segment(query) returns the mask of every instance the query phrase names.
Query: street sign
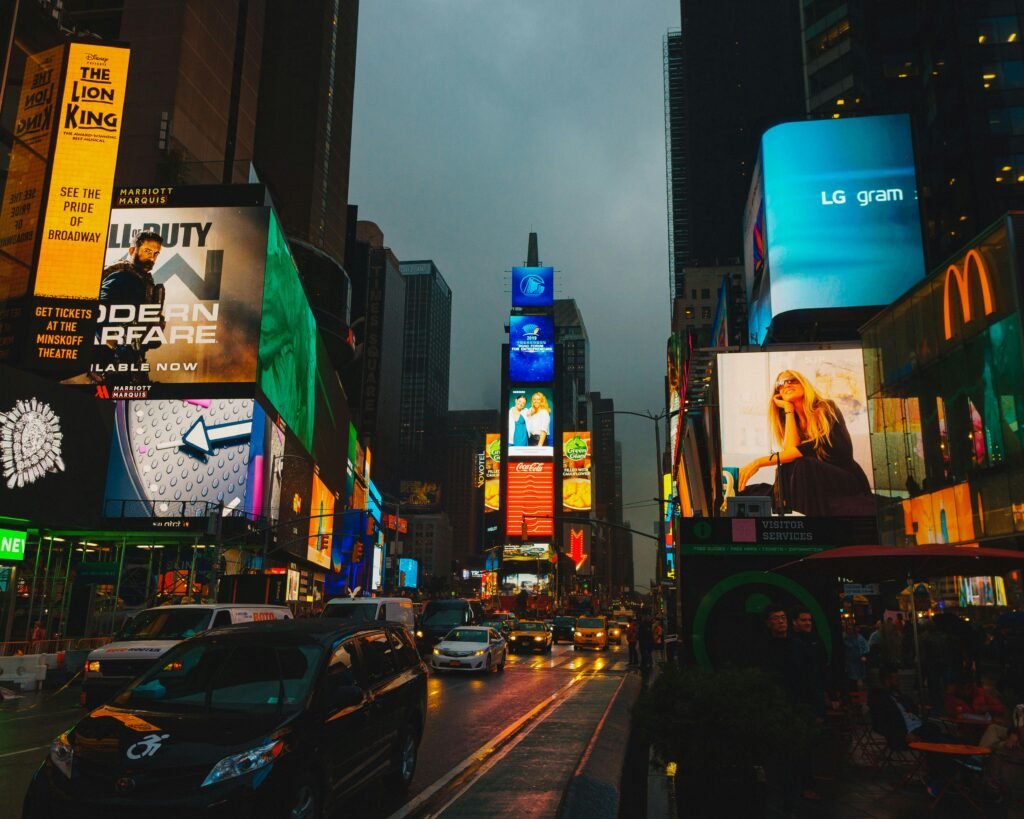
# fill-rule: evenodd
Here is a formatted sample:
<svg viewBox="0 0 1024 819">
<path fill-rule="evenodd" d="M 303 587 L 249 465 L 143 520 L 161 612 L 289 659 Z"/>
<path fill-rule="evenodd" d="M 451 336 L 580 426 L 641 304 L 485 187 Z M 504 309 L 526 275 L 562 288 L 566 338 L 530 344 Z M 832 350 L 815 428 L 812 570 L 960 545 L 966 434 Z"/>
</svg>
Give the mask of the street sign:
<svg viewBox="0 0 1024 819">
<path fill-rule="evenodd" d="M 844 584 L 843 589 L 844 595 L 856 595 L 871 596 L 879 594 L 879 584 L 875 583 L 869 584 L 851 584 Z"/>
</svg>

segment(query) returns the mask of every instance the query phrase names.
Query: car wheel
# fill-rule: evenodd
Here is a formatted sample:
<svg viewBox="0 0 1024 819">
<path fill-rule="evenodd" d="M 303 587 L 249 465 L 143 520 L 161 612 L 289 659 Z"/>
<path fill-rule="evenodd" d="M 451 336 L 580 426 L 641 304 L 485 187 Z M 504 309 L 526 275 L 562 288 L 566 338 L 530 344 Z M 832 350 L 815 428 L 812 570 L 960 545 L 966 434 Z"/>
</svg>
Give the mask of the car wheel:
<svg viewBox="0 0 1024 819">
<path fill-rule="evenodd" d="M 505 665 L 507 657 L 507 653 L 503 653 L 501 661 L 497 667 L 498 672 L 503 672 L 505 669 Z"/>
<path fill-rule="evenodd" d="M 400 732 L 394 753 L 391 778 L 393 786 L 403 792 L 407 790 L 411 783 L 414 775 L 418 756 L 418 746 L 416 732 L 411 723 Z"/>
<path fill-rule="evenodd" d="M 321 812 L 319 790 L 314 780 L 304 776 L 298 780 L 293 787 L 291 795 L 288 801 L 285 816 L 289 819 L 319 819 Z"/>
<path fill-rule="evenodd" d="M 493 666 L 492 657 L 488 653 L 484 669 L 483 669 L 485 674 L 489 673 L 493 670 Z"/>
</svg>

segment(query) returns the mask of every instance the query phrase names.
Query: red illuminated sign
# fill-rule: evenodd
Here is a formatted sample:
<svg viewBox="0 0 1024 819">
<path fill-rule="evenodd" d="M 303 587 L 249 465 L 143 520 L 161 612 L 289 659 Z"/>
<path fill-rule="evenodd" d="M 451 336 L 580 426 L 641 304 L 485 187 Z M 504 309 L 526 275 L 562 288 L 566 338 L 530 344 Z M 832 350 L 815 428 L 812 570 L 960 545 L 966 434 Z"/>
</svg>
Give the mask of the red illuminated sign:
<svg viewBox="0 0 1024 819">
<path fill-rule="evenodd" d="M 554 498 L 553 494 L 554 464 L 550 461 L 545 462 L 513 462 L 508 464 L 508 492 L 506 510 L 507 518 L 506 526 L 509 533 L 519 533 L 522 526 L 523 516 L 526 515 L 526 532 L 529 537 L 553 535 Z"/>
</svg>

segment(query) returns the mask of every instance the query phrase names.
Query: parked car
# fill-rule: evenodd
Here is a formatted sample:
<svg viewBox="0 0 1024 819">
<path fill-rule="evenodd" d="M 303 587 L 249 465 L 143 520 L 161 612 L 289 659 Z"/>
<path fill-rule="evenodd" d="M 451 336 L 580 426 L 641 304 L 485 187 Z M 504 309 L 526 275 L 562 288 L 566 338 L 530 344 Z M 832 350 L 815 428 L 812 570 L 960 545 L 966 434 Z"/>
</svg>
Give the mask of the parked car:
<svg viewBox="0 0 1024 819">
<path fill-rule="evenodd" d="M 356 598 L 340 597 L 329 600 L 321 616 L 329 618 L 371 621 L 387 621 L 400 623 L 413 632 L 415 631 L 415 618 L 412 600 L 400 597 L 376 598 Z"/>
<path fill-rule="evenodd" d="M 542 621 L 521 620 L 517 622 L 509 638 L 509 648 L 511 652 L 516 654 L 525 651 L 539 651 L 545 653 L 550 653 L 553 645 L 552 633 Z"/>
<path fill-rule="evenodd" d="M 182 641 L 208 630 L 230 625 L 292 618 L 292 613 L 287 606 L 236 604 L 187 604 L 183 605 L 166 605 L 143 610 L 125 623 L 113 642 L 91 651 L 85 661 L 80 703 L 86 707 L 96 707 L 127 686 L 133 679 L 147 670 L 168 651 Z"/>
<path fill-rule="evenodd" d="M 610 620 L 607 622 L 608 630 L 608 640 L 609 644 L 621 645 L 623 636 L 625 633 L 625 629 L 618 621 Z"/>
<path fill-rule="evenodd" d="M 478 625 L 484 618 L 483 608 L 479 601 L 458 598 L 454 599 L 434 600 L 426 602 L 422 616 L 417 624 L 415 634 L 421 654 L 428 655 L 435 644 L 439 642 L 454 628 L 459 626 Z"/>
<path fill-rule="evenodd" d="M 405 630 L 385 623 L 350 622 L 318 618 L 255 624 L 215 630 L 176 645 L 107 705 L 91 712 L 53 741 L 48 755 L 34 775 L 23 803 L 23 819 L 59 816 L 101 816 L 107 819 L 132 816 L 321 817 L 342 806 L 346 796 L 379 777 L 388 777 L 390 789 L 406 789 L 413 778 L 426 713 L 427 671 Z"/>
<path fill-rule="evenodd" d="M 480 626 L 465 626 L 453 629 L 432 649 L 431 666 L 435 671 L 479 671 L 488 672 L 495 668 L 498 672 L 504 671 L 507 654 L 506 641 L 496 629 Z"/>
<path fill-rule="evenodd" d="M 576 623 L 576 618 L 568 616 L 556 616 L 553 621 L 552 635 L 554 644 L 556 644 L 563 640 L 571 643 L 573 640 L 573 635 Z"/>
<path fill-rule="evenodd" d="M 600 650 L 608 650 L 608 631 L 606 617 L 580 617 L 577 621 L 573 639 L 573 649 L 577 650 L 588 647 Z"/>
</svg>

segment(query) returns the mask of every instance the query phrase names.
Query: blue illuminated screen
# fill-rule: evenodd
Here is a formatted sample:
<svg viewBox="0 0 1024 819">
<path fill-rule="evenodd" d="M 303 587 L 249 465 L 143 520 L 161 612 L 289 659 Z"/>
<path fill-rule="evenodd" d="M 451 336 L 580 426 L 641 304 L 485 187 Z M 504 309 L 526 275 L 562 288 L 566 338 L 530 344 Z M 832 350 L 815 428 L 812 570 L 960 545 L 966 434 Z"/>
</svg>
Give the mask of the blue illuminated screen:
<svg viewBox="0 0 1024 819">
<path fill-rule="evenodd" d="M 399 557 L 399 579 L 398 586 L 401 588 L 418 588 L 418 561 L 413 558 Z"/>
<path fill-rule="evenodd" d="M 552 317 L 541 315 L 514 315 L 510 318 L 509 379 L 514 383 L 544 383 L 552 381 L 554 377 L 554 326 Z"/>
<path fill-rule="evenodd" d="M 551 306 L 554 302 L 553 267 L 512 267 L 512 305 L 519 307 Z"/>
</svg>

